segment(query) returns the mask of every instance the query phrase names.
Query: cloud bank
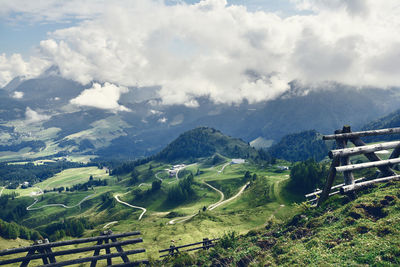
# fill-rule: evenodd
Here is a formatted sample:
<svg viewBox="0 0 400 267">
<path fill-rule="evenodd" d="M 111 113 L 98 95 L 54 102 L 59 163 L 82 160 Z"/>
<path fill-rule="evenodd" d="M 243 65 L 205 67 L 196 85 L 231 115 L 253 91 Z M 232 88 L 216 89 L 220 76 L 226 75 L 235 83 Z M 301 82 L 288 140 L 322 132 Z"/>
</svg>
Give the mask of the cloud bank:
<svg viewBox="0 0 400 267">
<path fill-rule="evenodd" d="M 128 92 L 128 88 L 124 87 L 120 87 L 106 82 L 104 85 L 99 84 L 95 82 L 92 87 L 83 91 L 79 96 L 71 100 L 70 103 L 79 106 L 85 106 L 114 111 L 114 112 L 121 111 L 129 111 L 129 109 L 119 104 L 118 101 L 121 95 Z"/>
<path fill-rule="evenodd" d="M 93 106 L 116 110 L 124 109 L 117 102 L 122 91 L 113 85 L 127 86 L 160 86 L 159 95 L 163 104 L 183 104 L 194 107 L 198 106 L 197 97 L 205 96 L 218 103 L 239 103 L 245 100 L 252 102 L 274 99 L 289 88 L 288 82 L 296 80 L 306 85 L 313 85 L 328 81 L 332 81 L 358 87 L 367 86 L 381 87 L 400 86 L 400 44 L 400 7 L 397 0 L 291 0 L 298 9 L 309 11 L 308 15 L 299 15 L 283 18 L 273 13 L 261 12 L 249 12 L 244 6 L 230 5 L 224 0 L 203 0 L 196 4 L 185 4 L 167 5 L 162 1 L 141 0 L 129 1 L 84 1 L 83 9 L 79 10 L 68 4 L 65 13 L 60 13 L 61 7 L 54 7 L 55 1 L 47 0 L 48 8 L 43 7 L 39 10 L 57 10 L 55 18 L 45 12 L 39 17 L 40 12 L 28 7 L 20 12 L 39 20 L 60 19 L 71 16 L 84 17 L 83 21 L 76 26 L 58 30 L 50 34 L 49 39 L 42 41 L 39 46 L 42 59 L 58 66 L 63 76 L 85 84 L 95 81 L 111 83 L 103 87 L 96 85 L 73 100 L 74 104 Z M 108 95 L 112 97 L 106 106 L 96 101 L 94 96 Z"/>
</svg>

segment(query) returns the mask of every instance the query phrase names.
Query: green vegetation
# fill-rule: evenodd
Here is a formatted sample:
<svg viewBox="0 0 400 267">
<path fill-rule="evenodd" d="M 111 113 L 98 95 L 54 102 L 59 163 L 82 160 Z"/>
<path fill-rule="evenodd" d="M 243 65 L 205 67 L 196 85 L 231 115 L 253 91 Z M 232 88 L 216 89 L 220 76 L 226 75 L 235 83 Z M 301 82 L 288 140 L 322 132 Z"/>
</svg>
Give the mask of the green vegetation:
<svg viewBox="0 0 400 267">
<path fill-rule="evenodd" d="M 238 235 L 232 231 L 224 235 L 216 247 L 207 252 L 203 251 L 192 255 L 183 254 L 175 258 L 166 259 L 158 264 L 164 266 L 179 266 L 183 262 L 188 265 L 215 266 L 219 264 L 225 266 L 350 266 L 396 266 L 400 265 L 400 212 L 400 182 L 394 182 L 373 187 L 359 193 L 359 197 L 352 202 L 345 196 L 338 196 L 332 197 L 321 208 L 311 208 L 305 204 L 298 206 L 296 215 L 287 220 L 279 221 L 272 215 L 264 226 L 250 231 L 245 235 Z"/>
<path fill-rule="evenodd" d="M 36 240 L 40 238 L 40 235 L 38 231 L 32 230 L 18 224 L 14 222 L 9 223 L 4 221 L 0 219 L 0 236 L 7 239 L 13 239 L 20 238 L 28 240 Z"/>
<path fill-rule="evenodd" d="M 325 164 L 321 164 L 317 162 L 313 159 L 309 159 L 309 160 L 295 164 L 291 169 L 290 177 L 290 181 L 288 185 L 288 188 L 293 191 L 305 193 L 310 192 L 318 187 L 322 188 L 324 186 L 325 182 L 328 172 L 328 168 Z"/>
<path fill-rule="evenodd" d="M 192 174 L 189 175 L 189 176 L 181 180 L 180 180 L 178 184 L 171 187 L 170 188 L 168 192 L 167 200 L 172 203 L 178 203 L 183 202 L 189 199 L 190 198 L 195 198 L 196 195 L 194 190 L 192 187 L 193 181 L 194 183 L 194 178 Z"/>
<path fill-rule="evenodd" d="M 199 127 L 181 134 L 180 136 L 154 157 L 154 159 L 169 162 L 174 162 L 178 160 L 185 160 L 194 161 L 196 158 L 209 157 L 217 153 L 228 157 L 239 158 L 257 158 L 258 154 L 256 150 L 240 139 L 237 139 L 224 135 L 219 131 L 212 128 L 204 127 Z"/>
<path fill-rule="evenodd" d="M 273 157 L 290 161 L 303 161 L 312 158 L 319 161 L 326 157 L 328 153 L 329 149 L 333 144 L 330 142 L 326 142 L 322 140 L 322 135 L 314 130 L 310 131 L 305 131 L 300 133 L 290 134 L 283 137 L 280 142 L 270 147 L 268 151 Z"/>
<path fill-rule="evenodd" d="M 5 185 L 11 189 L 16 189 L 20 183 L 27 182 L 31 184 L 36 183 L 49 178 L 58 173 L 66 169 L 87 166 L 86 164 L 77 163 L 62 161 L 58 162 L 46 162 L 42 164 L 27 163 L 25 164 L 16 164 L 0 163 L 0 185 Z"/>
</svg>

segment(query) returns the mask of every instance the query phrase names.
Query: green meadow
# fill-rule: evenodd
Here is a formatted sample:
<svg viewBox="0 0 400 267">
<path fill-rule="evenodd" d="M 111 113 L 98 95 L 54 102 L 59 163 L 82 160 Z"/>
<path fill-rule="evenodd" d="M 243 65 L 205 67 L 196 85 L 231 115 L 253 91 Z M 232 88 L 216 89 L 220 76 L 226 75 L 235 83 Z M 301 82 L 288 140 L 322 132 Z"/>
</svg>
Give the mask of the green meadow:
<svg viewBox="0 0 400 267">
<path fill-rule="evenodd" d="M 290 216 L 293 210 L 293 203 L 296 197 L 285 192 L 284 187 L 289 177 L 289 171 L 280 171 L 274 166 L 261 166 L 251 163 L 228 165 L 221 171 L 226 162 L 214 166 L 210 166 L 201 162 L 189 166 L 180 172 L 179 176 L 181 180 L 190 173 L 194 173 L 194 183 L 192 187 L 195 193 L 187 200 L 177 203 L 169 203 L 167 195 L 170 188 L 179 184 L 175 176 L 169 177 L 166 171 L 171 165 L 155 162 L 152 162 L 136 167 L 139 174 L 139 181 L 131 185 L 130 174 L 118 176 L 109 176 L 105 169 L 90 167 L 68 169 L 28 189 L 19 189 L 15 190 L 19 195 L 17 199 L 24 199 L 25 203 L 33 203 L 34 199 L 38 197 L 38 202 L 32 207 L 37 209 L 29 211 L 20 224 L 40 230 L 45 228 L 47 224 L 57 221 L 61 218 L 87 218 L 93 223 L 94 228 L 85 230 L 84 237 L 98 234 L 108 222 L 118 221 L 108 227 L 115 232 L 124 232 L 137 230 L 141 231 L 144 242 L 136 247 L 143 246 L 146 250 L 147 257 L 158 258 L 158 250 L 168 248 L 171 244 L 180 245 L 200 241 L 205 237 L 212 238 L 220 237 L 225 233 L 233 231 L 243 234 L 254 228 L 261 227 L 273 216 L 278 220 L 282 220 Z M 98 186 L 90 188 L 86 191 L 62 192 L 50 192 L 37 196 L 31 193 L 38 193 L 38 188 L 45 190 L 61 187 L 70 187 L 76 184 L 86 183 L 91 175 L 96 179 L 107 179 L 107 186 Z M 204 182 L 208 183 L 224 193 L 224 200 L 236 195 L 247 182 L 244 178 L 246 171 L 257 176 L 243 193 L 233 200 L 212 210 L 202 210 L 219 201 L 221 197 L 220 193 L 207 186 Z M 142 211 L 114 201 L 109 206 L 105 206 L 104 197 L 108 191 L 113 196 L 118 194 L 121 201 L 137 206 L 144 207 L 147 211 L 139 222 L 138 218 Z M 153 181 L 157 181 L 162 178 L 161 188 L 153 192 L 151 189 Z M 135 194 L 138 190 L 142 192 L 144 197 L 138 200 Z M 9 248 L 9 244 L 1 243 L 0 249 Z M 87 196 L 91 196 L 80 205 L 76 205 Z M 46 205 L 61 204 L 72 208 Z M 193 215 L 193 217 L 181 222 L 184 217 Z M 12 190 L 4 190 L 5 194 Z M 15 246 L 21 242 L 16 242 Z"/>
</svg>

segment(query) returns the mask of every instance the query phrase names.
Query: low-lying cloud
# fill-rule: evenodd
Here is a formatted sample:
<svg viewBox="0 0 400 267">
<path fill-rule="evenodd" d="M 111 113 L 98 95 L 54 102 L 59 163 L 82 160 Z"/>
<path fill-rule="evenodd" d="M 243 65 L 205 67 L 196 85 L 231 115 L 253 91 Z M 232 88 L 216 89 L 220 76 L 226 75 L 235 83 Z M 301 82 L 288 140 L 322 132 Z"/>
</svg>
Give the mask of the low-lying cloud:
<svg viewBox="0 0 400 267">
<path fill-rule="evenodd" d="M 310 13 L 283 18 L 273 13 L 261 12 L 249 12 L 244 6 L 230 5 L 224 0 L 203 0 L 196 4 L 165 5 L 163 1 L 137 0 L 133 1 L 108 1 L 97 4 L 93 1 L 85 1 L 85 7 L 95 5 L 92 17 L 86 7 L 75 15 L 86 19 L 76 26 L 56 31 L 40 43 L 41 56 L 50 63 L 58 66 L 63 76 L 85 84 L 95 81 L 112 83 L 123 87 L 104 88 L 98 85 L 88 90 L 71 102 L 75 104 L 91 106 L 114 110 L 123 110 L 118 101 L 122 88 L 130 86 L 160 86 L 159 96 L 164 104 L 183 104 L 193 107 L 199 106 L 195 98 L 205 96 L 218 103 L 239 103 L 246 99 L 249 103 L 277 98 L 289 88 L 288 82 L 296 80 L 304 84 L 315 84 L 332 81 L 358 87 L 366 86 L 385 87 L 400 86 L 400 70 L 397 66 L 400 59 L 400 37 L 397 33 L 400 25 L 400 8 L 397 0 L 378 1 L 374 0 L 291 0 L 300 9 Z M 69 14 L 75 12 L 69 4 Z M 112 98 L 103 98 L 108 93 Z"/>
<path fill-rule="evenodd" d="M 118 101 L 121 95 L 128 92 L 128 88 L 124 87 L 117 86 L 106 82 L 104 85 L 98 83 L 94 83 L 92 87 L 83 91 L 80 95 L 70 101 L 73 105 L 82 106 L 93 107 L 101 109 L 110 110 L 115 112 L 122 111 L 129 111 L 129 109 L 119 104 Z"/>
<path fill-rule="evenodd" d="M 51 116 L 43 114 L 41 114 L 38 112 L 34 110 L 33 110 L 29 107 L 26 108 L 25 117 L 25 121 L 28 123 L 35 123 L 45 121 L 51 118 Z"/>
</svg>

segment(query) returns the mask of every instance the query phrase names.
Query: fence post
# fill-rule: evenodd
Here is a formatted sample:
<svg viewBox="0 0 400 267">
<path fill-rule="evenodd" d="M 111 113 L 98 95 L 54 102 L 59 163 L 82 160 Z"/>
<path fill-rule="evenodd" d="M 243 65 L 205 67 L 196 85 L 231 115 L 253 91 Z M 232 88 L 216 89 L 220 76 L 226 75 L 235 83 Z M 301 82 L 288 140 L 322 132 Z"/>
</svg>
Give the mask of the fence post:
<svg viewBox="0 0 400 267">
<path fill-rule="evenodd" d="M 203 250 L 208 250 L 209 246 L 208 248 L 209 243 L 210 243 L 208 238 L 203 238 Z"/>
<path fill-rule="evenodd" d="M 174 247 L 174 245 L 170 245 L 169 254 L 170 256 L 174 256 L 175 245 Z"/>
<path fill-rule="evenodd" d="M 345 171 L 344 174 L 344 181 L 345 185 L 349 185 L 354 184 L 354 177 L 352 171 Z M 343 148 L 347 148 L 347 145 L 348 139 L 336 139 L 336 141 L 338 148 L 343 149 Z M 350 163 L 350 157 L 348 156 L 344 156 L 346 157 L 341 157 L 340 161 L 342 166 L 349 165 Z M 351 133 L 351 129 L 350 126 L 343 126 L 341 133 Z"/>
</svg>

